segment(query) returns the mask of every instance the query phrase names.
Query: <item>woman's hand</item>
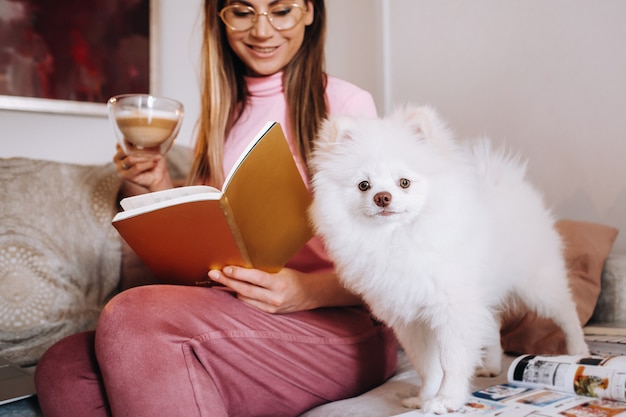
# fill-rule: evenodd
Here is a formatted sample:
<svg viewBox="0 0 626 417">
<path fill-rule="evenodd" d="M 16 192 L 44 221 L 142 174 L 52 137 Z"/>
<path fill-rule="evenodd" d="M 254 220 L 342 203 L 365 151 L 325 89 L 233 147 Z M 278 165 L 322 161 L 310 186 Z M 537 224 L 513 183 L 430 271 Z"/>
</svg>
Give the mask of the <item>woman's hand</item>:
<svg viewBox="0 0 626 417">
<path fill-rule="evenodd" d="M 279 314 L 313 309 L 320 307 L 355 305 L 361 304 L 361 300 L 342 286 L 334 273 L 308 274 L 286 268 L 277 273 L 272 274 L 260 270 L 229 266 L 221 270 L 213 270 L 208 273 L 210 279 L 234 291 L 239 299 L 268 313 Z"/>
<path fill-rule="evenodd" d="M 150 158 L 126 155 L 118 143 L 116 153 L 113 159 L 119 175 L 126 183 L 127 192 L 124 192 L 125 195 L 131 195 L 168 189 L 174 187 L 168 171 L 166 158 L 160 155 Z"/>
</svg>

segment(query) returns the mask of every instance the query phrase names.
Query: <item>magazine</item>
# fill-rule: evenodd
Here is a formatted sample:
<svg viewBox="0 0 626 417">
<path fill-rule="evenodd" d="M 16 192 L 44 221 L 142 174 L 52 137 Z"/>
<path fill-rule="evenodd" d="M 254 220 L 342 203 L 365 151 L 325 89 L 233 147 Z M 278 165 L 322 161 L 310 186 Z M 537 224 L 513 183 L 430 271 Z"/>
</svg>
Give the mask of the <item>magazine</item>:
<svg viewBox="0 0 626 417">
<path fill-rule="evenodd" d="M 506 417 L 521 417 L 525 416 L 550 417 L 601 417 L 626 416 L 626 356 L 619 355 L 613 356 L 523 355 L 513 360 L 508 369 L 507 383 L 493 385 L 474 392 L 466 405 L 450 415 L 466 414 Z M 420 410 L 399 414 L 403 417 L 423 416 L 427 415 Z"/>
</svg>

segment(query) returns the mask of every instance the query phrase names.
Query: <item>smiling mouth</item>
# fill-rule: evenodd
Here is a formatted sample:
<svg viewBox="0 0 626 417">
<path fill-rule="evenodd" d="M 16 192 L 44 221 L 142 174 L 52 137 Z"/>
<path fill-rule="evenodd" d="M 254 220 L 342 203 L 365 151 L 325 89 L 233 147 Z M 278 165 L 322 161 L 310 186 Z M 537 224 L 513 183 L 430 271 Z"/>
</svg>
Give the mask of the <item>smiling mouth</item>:
<svg viewBox="0 0 626 417">
<path fill-rule="evenodd" d="M 251 49 L 257 52 L 262 53 L 270 53 L 276 50 L 279 47 L 264 47 L 250 46 Z"/>
</svg>

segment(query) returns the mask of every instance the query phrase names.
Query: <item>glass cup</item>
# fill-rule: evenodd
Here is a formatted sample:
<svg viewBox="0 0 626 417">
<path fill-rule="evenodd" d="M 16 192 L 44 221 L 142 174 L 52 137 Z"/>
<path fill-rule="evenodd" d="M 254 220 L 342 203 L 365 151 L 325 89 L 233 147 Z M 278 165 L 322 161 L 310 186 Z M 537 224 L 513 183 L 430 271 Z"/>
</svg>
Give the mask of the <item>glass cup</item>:
<svg viewBox="0 0 626 417">
<path fill-rule="evenodd" d="M 112 97 L 108 100 L 107 106 L 110 120 L 118 140 L 124 152 L 128 155 L 137 155 L 148 157 L 159 155 L 165 155 L 171 147 L 178 133 L 183 120 L 184 108 L 180 102 L 172 99 L 144 94 L 125 94 Z"/>
</svg>

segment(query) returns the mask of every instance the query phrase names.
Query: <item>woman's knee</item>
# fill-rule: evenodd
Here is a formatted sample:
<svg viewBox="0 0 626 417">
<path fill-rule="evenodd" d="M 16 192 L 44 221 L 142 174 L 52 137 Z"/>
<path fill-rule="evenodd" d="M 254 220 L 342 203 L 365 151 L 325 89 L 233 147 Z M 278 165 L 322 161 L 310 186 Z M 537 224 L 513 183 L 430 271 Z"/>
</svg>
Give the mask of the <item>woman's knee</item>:
<svg viewBox="0 0 626 417">
<path fill-rule="evenodd" d="M 184 320 L 186 304 L 179 294 L 182 289 L 174 286 L 152 285 L 128 289 L 120 293 L 110 300 L 103 310 L 98 321 L 95 343 L 98 360 L 109 354 L 114 356 L 127 354 L 147 348 L 159 338 L 176 337 L 180 333 L 184 332 Z"/>
<path fill-rule="evenodd" d="M 144 328 L 148 326 L 152 315 L 146 301 L 151 291 L 150 286 L 132 288 L 124 291 L 118 294 L 107 303 L 101 313 L 98 321 L 95 342 L 97 351 L 99 346 L 104 341 L 108 343 L 116 344 L 118 340 L 132 340 L 132 336 L 136 336 L 138 328 Z"/>
<path fill-rule="evenodd" d="M 38 362 L 35 373 L 35 383 L 39 400 L 42 410 L 46 410 L 46 414 L 51 416 L 64 415 L 68 406 L 74 402 L 76 398 L 89 398 L 93 397 L 94 403 L 102 403 L 102 394 L 99 388 L 99 372 L 93 349 L 94 337 L 94 331 L 71 335 L 59 341 L 48 349 Z"/>
<path fill-rule="evenodd" d="M 42 383 L 51 379 L 57 380 L 67 374 L 72 374 L 76 372 L 87 372 L 92 369 L 96 363 L 93 349 L 94 337 L 94 332 L 90 331 L 71 335 L 57 342 L 48 349 L 40 359 L 37 365 L 35 374 L 37 383 Z"/>
<path fill-rule="evenodd" d="M 241 308 L 238 301 L 233 297 L 223 292 L 206 288 L 166 285 L 149 285 L 129 289 L 118 294 L 106 305 L 101 314 L 98 324 L 96 345 L 103 334 L 107 337 L 125 338 L 138 334 L 152 334 L 156 331 L 178 333 L 182 336 L 193 337 L 195 331 L 208 325 L 214 321 L 219 321 L 219 316 L 232 317 L 233 312 Z M 211 320 L 206 320 L 205 312 L 211 306 Z"/>
</svg>

